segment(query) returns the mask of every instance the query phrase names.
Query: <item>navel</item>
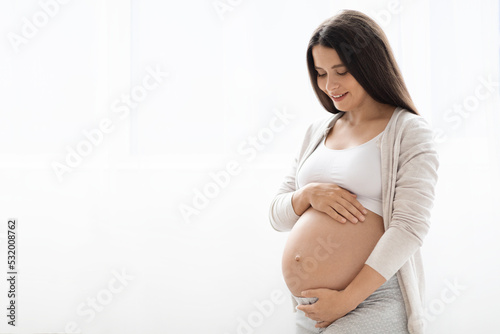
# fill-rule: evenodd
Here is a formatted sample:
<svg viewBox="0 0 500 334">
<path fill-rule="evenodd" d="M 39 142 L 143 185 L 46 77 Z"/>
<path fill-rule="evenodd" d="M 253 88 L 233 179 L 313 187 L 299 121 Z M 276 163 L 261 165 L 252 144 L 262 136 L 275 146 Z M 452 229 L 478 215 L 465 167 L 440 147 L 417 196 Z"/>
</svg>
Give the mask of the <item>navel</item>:
<svg viewBox="0 0 500 334">
<path fill-rule="evenodd" d="M 295 257 L 295 261 L 298 262 L 300 261 L 300 255 L 296 255 Z"/>
</svg>

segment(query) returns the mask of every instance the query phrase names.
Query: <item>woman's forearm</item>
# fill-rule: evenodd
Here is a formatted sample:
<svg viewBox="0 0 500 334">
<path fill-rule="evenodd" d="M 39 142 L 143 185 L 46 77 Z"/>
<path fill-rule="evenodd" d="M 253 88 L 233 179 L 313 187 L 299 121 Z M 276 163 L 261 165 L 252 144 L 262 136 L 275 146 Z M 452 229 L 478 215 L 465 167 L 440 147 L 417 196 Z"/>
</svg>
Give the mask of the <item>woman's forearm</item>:
<svg viewBox="0 0 500 334">
<path fill-rule="evenodd" d="M 307 185 L 295 191 L 292 196 L 292 206 L 295 213 L 300 216 L 301 215 L 310 207 L 310 202 L 308 196 L 308 191 L 311 185 L 312 184 L 307 184 Z"/>
<path fill-rule="evenodd" d="M 374 292 L 383 284 L 386 282 L 386 279 L 374 269 L 365 263 L 362 269 L 349 285 L 344 290 L 352 304 L 355 307 L 367 298 Z"/>
</svg>

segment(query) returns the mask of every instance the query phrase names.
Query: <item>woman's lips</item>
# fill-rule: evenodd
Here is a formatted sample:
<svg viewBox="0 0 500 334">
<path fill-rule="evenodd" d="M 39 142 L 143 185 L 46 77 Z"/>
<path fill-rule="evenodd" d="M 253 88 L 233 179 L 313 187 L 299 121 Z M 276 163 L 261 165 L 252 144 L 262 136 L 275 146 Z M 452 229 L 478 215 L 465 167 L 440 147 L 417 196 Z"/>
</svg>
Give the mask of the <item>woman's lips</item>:
<svg viewBox="0 0 500 334">
<path fill-rule="evenodd" d="M 335 102 L 339 102 L 343 100 L 345 98 L 348 93 L 348 92 L 344 93 L 343 92 L 342 96 L 338 97 L 334 97 L 334 95 L 331 95 L 331 97 Z M 335 96 L 337 96 L 336 94 Z"/>
</svg>

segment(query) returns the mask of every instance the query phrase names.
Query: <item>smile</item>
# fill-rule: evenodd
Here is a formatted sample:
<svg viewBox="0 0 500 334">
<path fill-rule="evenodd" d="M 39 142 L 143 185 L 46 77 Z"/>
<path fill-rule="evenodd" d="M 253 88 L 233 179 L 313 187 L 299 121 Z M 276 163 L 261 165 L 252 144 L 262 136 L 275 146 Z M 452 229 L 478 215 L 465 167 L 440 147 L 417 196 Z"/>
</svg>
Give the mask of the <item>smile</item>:
<svg viewBox="0 0 500 334">
<path fill-rule="evenodd" d="M 343 100 L 348 93 L 347 91 L 346 93 L 338 95 L 331 95 L 331 97 L 335 102 L 339 102 Z"/>
<path fill-rule="evenodd" d="M 337 98 L 344 96 L 346 94 L 347 94 L 347 92 L 345 93 L 340 95 L 332 95 L 332 97 Z"/>
</svg>

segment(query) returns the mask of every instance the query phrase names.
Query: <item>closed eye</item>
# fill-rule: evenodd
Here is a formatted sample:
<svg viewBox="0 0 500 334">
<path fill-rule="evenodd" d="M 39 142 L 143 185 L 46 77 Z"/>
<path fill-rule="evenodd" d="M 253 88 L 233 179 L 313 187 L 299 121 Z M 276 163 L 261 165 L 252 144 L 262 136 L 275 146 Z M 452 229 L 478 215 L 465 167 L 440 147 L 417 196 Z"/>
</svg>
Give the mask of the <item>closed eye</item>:
<svg viewBox="0 0 500 334">
<path fill-rule="evenodd" d="M 347 74 L 349 72 L 347 71 L 346 71 L 342 73 L 336 72 L 337 75 L 341 75 L 342 76 Z M 319 77 L 322 77 L 326 75 L 326 73 L 322 74 L 317 73 L 318 78 Z"/>
</svg>

